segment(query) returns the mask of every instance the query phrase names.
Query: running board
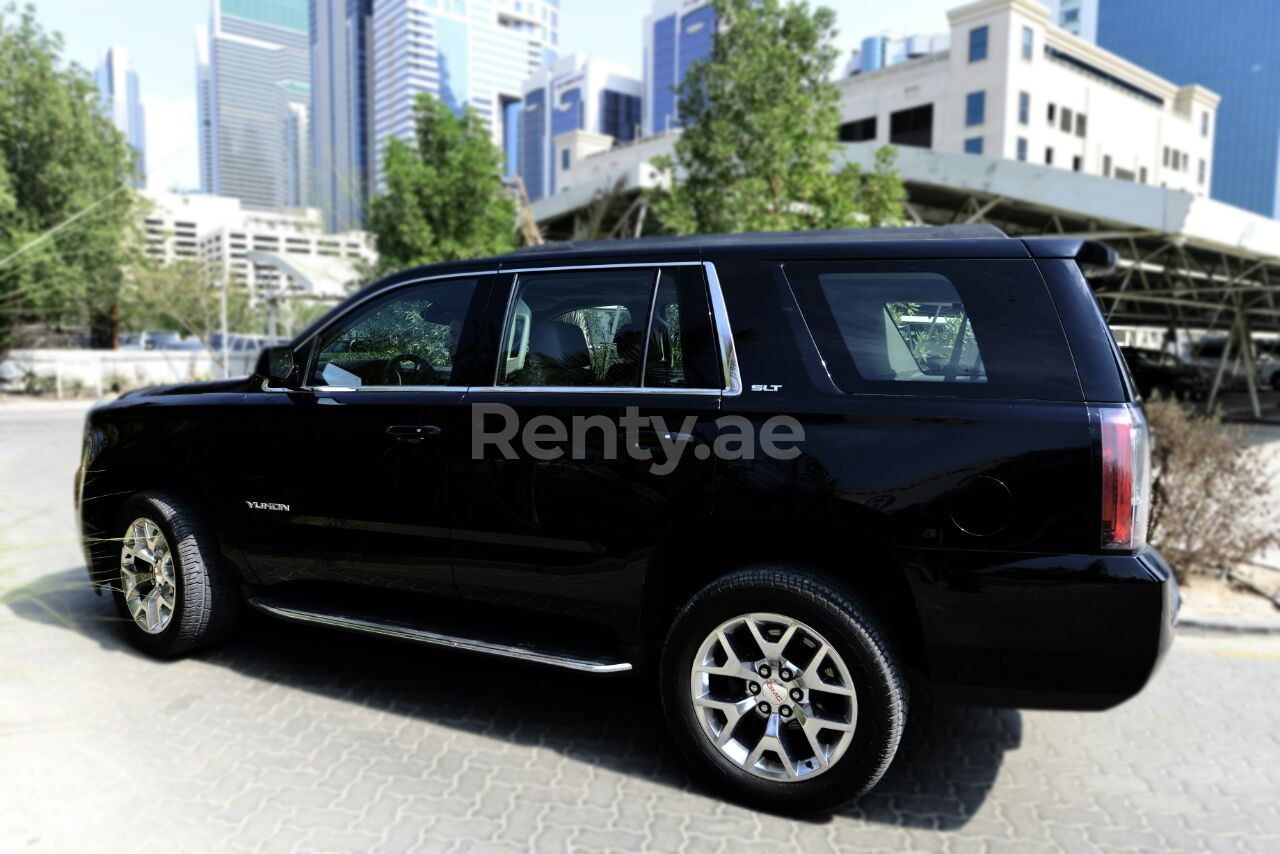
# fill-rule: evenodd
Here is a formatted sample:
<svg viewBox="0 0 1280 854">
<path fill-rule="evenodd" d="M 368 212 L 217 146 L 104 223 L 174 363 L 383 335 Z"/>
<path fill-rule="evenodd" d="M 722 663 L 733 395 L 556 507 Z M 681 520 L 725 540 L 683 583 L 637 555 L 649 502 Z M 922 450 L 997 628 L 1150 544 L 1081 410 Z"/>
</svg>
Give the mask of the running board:
<svg viewBox="0 0 1280 854">
<path fill-rule="evenodd" d="M 612 674 L 632 671 L 631 663 L 615 659 L 590 657 L 526 645 L 517 645 L 446 634 L 365 617 L 306 609 L 281 603 L 266 597 L 254 597 L 249 600 L 250 605 L 263 613 L 293 622 L 316 625 L 462 651 L 519 660 L 531 663 L 596 674 Z"/>
</svg>

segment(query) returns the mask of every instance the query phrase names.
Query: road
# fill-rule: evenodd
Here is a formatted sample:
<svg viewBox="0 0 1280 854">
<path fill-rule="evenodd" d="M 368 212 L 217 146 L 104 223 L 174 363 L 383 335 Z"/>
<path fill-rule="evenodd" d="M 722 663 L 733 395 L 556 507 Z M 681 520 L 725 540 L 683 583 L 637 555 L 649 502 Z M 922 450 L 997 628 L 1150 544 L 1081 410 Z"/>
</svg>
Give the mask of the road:
<svg viewBox="0 0 1280 854">
<path fill-rule="evenodd" d="M 121 642 L 109 603 L 89 592 L 72 530 L 71 483 L 83 413 L 74 409 L 0 410 L 0 531 L 0 643 L 0 850 L 480 850 L 746 851 L 909 850 L 913 851 L 1146 850 L 1280 851 L 1280 640 L 1180 636 L 1162 669 L 1142 696 L 1108 713 L 1083 714 L 944 707 L 914 710 L 905 744 L 880 787 L 860 802 L 819 821 L 756 813 L 720 802 L 686 774 L 649 699 L 632 681 L 561 673 L 251 619 L 230 644 L 187 661 L 161 664 L 138 656 Z"/>
</svg>

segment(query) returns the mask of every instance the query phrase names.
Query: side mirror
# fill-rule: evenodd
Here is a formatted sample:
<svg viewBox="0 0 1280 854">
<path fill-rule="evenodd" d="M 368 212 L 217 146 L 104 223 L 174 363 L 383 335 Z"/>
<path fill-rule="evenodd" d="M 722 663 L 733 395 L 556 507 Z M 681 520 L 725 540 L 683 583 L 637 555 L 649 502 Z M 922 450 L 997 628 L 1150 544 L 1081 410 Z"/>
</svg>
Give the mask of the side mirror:
<svg viewBox="0 0 1280 854">
<path fill-rule="evenodd" d="M 299 387 L 299 368 L 296 364 L 292 347 L 287 345 L 267 348 L 261 351 L 255 373 L 264 380 L 264 387 L 279 389 L 284 388 L 290 389 Z"/>
</svg>

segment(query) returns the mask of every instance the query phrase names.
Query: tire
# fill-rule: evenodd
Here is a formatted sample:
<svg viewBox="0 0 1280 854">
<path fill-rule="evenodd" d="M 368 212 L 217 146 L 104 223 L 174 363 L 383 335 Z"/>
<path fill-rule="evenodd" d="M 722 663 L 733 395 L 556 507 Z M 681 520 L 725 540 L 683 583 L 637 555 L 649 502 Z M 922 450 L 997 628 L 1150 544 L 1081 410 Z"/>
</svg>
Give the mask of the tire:
<svg viewBox="0 0 1280 854">
<path fill-rule="evenodd" d="M 787 815 L 828 811 L 870 790 L 887 770 L 895 754 L 906 723 L 908 700 L 906 683 L 884 630 L 856 596 L 834 580 L 802 566 L 759 564 L 741 569 L 714 581 L 693 597 L 677 615 L 663 646 L 659 677 L 664 711 L 676 742 L 699 773 L 728 798 L 761 809 Z M 736 666 L 712 634 L 722 631 L 742 663 L 747 663 L 753 649 L 765 651 L 766 647 L 746 639 L 760 637 L 736 622 L 746 614 L 766 617 L 756 623 L 765 638 L 781 639 L 786 622 L 770 623 L 774 615 L 799 624 L 777 659 L 807 672 L 802 675 L 778 673 L 755 689 L 744 679 L 745 707 L 726 749 L 738 751 L 736 760 L 714 743 L 716 720 L 729 717 L 722 710 L 694 704 L 694 691 L 724 707 L 721 696 L 738 697 L 733 677 L 694 673 L 695 660 L 705 669 L 730 670 Z M 846 741 L 833 743 L 828 764 L 817 758 L 824 738 L 841 738 L 842 734 L 821 730 L 817 746 L 806 734 L 809 725 L 823 726 L 825 717 L 852 717 L 853 729 Z M 787 750 L 790 768 L 777 751 L 763 753 L 749 771 L 746 765 L 754 754 L 750 734 L 761 728 L 767 734 L 776 726 L 778 746 Z M 820 679 L 818 672 L 834 673 L 839 659 L 855 696 L 847 700 L 826 693 L 832 686 L 807 687 Z M 839 658 L 800 663 L 808 649 L 821 650 L 824 641 Z M 753 702 L 770 692 L 776 701 L 782 689 L 782 700 L 767 717 Z M 788 674 L 797 681 L 777 681 Z M 799 762 L 807 749 L 813 755 Z M 735 740 L 746 729 L 742 744 Z"/>
<path fill-rule="evenodd" d="M 132 496 L 119 512 L 112 534 L 121 541 L 121 551 L 111 572 L 113 597 L 129 641 L 140 650 L 159 658 L 178 658 L 223 639 L 235 625 L 242 605 L 238 582 L 222 563 L 211 529 L 179 496 L 169 492 L 149 492 Z M 147 581 L 129 585 L 129 565 L 136 573 L 169 576 L 175 583 L 170 588 L 173 607 L 158 606 L 159 621 L 150 620 L 148 611 L 137 617 L 129 600 L 146 599 Z M 171 562 L 166 565 L 162 557 L 158 562 L 169 568 L 157 571 L 139 555 L 129 559 L 130 545 L 143 545 L 135 535 L 134 523 L 149 522 L 157 528 L 165 543 L 152 554 L 169 554 Z M 150 629 L 142 627 L 142 620 L 153 623 Z M 140 531 L 150 531 L 144 524 Z"/>
</svg>

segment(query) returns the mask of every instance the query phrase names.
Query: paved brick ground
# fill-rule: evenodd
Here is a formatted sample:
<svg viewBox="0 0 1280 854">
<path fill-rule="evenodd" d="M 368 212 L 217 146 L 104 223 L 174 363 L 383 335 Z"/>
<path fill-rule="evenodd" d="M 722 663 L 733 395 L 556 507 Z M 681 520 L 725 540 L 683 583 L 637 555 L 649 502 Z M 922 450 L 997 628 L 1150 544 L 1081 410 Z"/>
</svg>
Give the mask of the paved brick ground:
<svg viewBox="0 0 1280 854">
<path fill-rule="evenodd" d="M 914 715 L 906 744 L 885 780 L 871 796 L 827 820 L 805 821 L 755 813 L 719 802 L 688 778 L 648 698 L 632 683 L 533 669 L 253 620 L 231 645 L 195 659 L 163 665 L 137 656 L 120 643 L 109 604 L 88 592 L 71 532 L 70 490 L 81 417 L 74 411 L 31 413 L 0 410 L 0 544 L 0 570 L 0 586 L 10 590 L 0 612 L 0 850 L 458 850 L 744 851 L 762 844 L 773 850 L 1023 851 L 1044 849 L 1280 851 L 1280 641 L 1181 637 L 1161 673 L 1141 698 L 1110 712 L 1090 715 L 983 709 L 933 709 Z"/>
</svg>

